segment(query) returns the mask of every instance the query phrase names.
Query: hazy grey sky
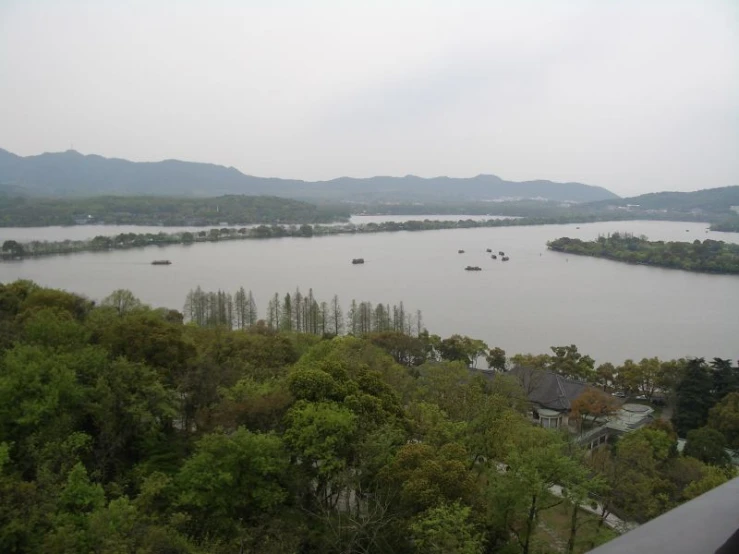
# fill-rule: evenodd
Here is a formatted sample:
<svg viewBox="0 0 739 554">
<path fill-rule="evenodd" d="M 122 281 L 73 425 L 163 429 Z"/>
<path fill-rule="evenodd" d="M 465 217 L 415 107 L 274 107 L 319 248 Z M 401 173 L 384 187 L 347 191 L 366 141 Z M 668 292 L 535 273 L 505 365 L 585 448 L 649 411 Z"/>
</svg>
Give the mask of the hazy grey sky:
<svg viewBox="0 0 739 554">
<path fill-rule="evenodd" d="M 0 0 L 0 146 L 21 155 L 68 149 L 141 161 L 174 158 L 230 165 L 253 175 L 313 179 L 374 175 L 469 176 L 489 172 L 511 180 L 543 178 L 601 184 L 623 195 L 659 190 L 686 190 L 739 184 L 739 4 L 738 0 L 434 1 L 244 1 Z"/>
</svg>

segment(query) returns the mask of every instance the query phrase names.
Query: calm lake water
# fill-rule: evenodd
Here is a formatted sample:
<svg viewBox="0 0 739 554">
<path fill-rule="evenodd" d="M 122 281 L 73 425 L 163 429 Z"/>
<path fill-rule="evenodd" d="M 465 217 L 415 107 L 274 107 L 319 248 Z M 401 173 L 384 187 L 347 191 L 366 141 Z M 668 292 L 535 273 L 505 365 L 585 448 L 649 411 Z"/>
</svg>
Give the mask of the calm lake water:
<svg viewBox="0 0 739 554">
<path fill-rule="evenodd" d="M 254 292 L 262 316 L 271 294 L 312 288 L 320 302 L 338 294 L 346 311 L 352 298 L 387 303 L 403 300 L 408 310 L 421 309 L 428 330 L 443 336 L 461 332 L 513 352 L 545 352 L 553 345 L 574 344 L 600 361 L 622 362 L 625 358 L 694 356 L 739 358 L 739 276 L 708 275 L 631 265 L 546 251 L 546 241 L 563 236 L 592 240 L 600 234 L 626 231 L 655 240 L 689 240 L 709 238 L 739 243 L 739 234 L 706 232 L 707 224 L 697 223 L 639 221 L 568 225 L 450 230 L 223 242 L 52 257 L 0 264 L 0 282 L 29 278 L 43 285 L 84 293 L 97 301 L 117 288 L 127 288 L 148 304 L 182 309 L 187 292 L 199 285 L 208 290 L 222 289 L 232 292 L 242 285 Z M 71 238 L 66 231 L 84 232 L 90 227 L 33 230 L 35 240 Z M 0 240 L 24 237 L 28 229 L 1 229 Z M 491 259 L 484 249 L 503 250 L 512 258 L 505 263 Z M 114 234 L 128 230 L 109 226 L 92 234 Z M 172 266 L 151 266 L 152 259 L 171 259 Z M 464 272 L 465 265 L 479 265 L 481 272 Z M 353 257 L 365 257 L 365 265 L 351 265 Z M 404 220 L 408 217 L 378 217 L 375 221 Z"/>
</svg>

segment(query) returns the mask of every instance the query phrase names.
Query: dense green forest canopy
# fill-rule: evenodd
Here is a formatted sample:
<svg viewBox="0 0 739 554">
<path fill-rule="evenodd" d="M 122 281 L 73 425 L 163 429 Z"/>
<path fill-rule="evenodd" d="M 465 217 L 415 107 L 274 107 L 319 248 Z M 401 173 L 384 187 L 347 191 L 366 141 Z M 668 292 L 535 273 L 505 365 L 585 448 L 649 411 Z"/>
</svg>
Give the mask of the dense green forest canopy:
<svg viewBox="0 0 739 554">
<path fill-rule="evenodd" d="M 303 202 L 271 196 L 256 196 L 234 195 L 211 198 L 187 198 L 144 196 L 101 196 L 71 199 L 7 196 L 0 195 L 0 226 L 27 226 L 72 225 L 80 223 L 127 224 L 142 225 L 163 225 L 167 226 L 184 225 L 196 226 L 229 224 L 236 225 L 267 223 L 327 223 L 347 220 L 350 216 L 348 209 L 335 206 L 317 206 Z"/>
<path fill-rule="evenodd" d="M 184 324 L 182 312 L 146 307 L 128 291 L 116 291 L 98 305 L 83 297 L 17 280 L 0 288 L 0 551 L 58 553 L 339 553 L 526 553 L 550 550 L 557 540 L 571 552 L 583 552 L 615 535 L 599 518 L 577 507 L 594 499 L 624 519 L 644 521 L 725 481 L 732 473 L 718 450 L 706 448 L 707 441 L 737 439 L 736 367 L 724 359 L 715 368 L 698 359 L 657 365 L 673 369 L 680 432 L 694 431 L 682 456 L 675 449 L 675 433 L 667 421 L 644 428 L 588 456 L 565 434 L 531 425 L 524 389 L 502 370 L 492 378 L 468 367 L 470 355 L 485 354 L 491 367 L 504 369 L 514 363 L 503 351 L 459 334 L 444 340 L 421 329 L 358 331 L 357 336 L 299 332 L 263 319 L 227 325 L 215 318 Z M 533 357 L 551 371 L 606 375 L 572 346 L 553 348 L 551 356 Z M 187 302 L 220 312 L 225 297 L 195 289 Z M 292 294 L 289 311 L 281 294 L 281 314 L 311 314 Z M 563 497 L 550 492 L 554 484 L 564 486 Z M 240 288 L 246 305 L 252 295 Z"/>
<path fill-rule="evenodd" d="M 564 237 L 548 242 L 549 249 L 566 253 L 604 258 L 632 263 L 702 272 L 739 274 L 739 245 L 708 239 L 701 241 L 697 239 L 692 242 L 676 242 L 650 241 L 645 237 L 636 237 L 630 234 L 615 233 L 607 236 L 601 236 L 595 241 L 586 241 Z"/>
</svg>

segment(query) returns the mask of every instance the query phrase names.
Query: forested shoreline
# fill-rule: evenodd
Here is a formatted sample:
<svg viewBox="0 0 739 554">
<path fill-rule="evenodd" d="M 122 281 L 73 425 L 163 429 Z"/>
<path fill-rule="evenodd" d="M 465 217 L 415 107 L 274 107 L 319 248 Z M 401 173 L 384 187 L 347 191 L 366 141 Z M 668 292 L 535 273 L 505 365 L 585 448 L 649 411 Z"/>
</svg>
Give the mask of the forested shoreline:
<svg viewBox="0 0 739 554">
<path fill-rule="evenodd" d="M 714 223 L 710 227 L 712 231 L 727 232 L 739 232 L 739 216 L 735 216 L 731 218 L 726 218 Z"/>
<path fill-rule="evenodd" d="M 354 552 L 414 554 L 531 554 L 563 547 L 568 552 L 585 552 L 615 535 L 603 522 L 607 511 L 641 523 L 728 480 L 734 474 L 722 446 L 739 447 L 739 369 L 728 360 L 649 360 L 597 367 L 573 345 L 552 348 L 552 354 L 507 356 L 504 350 L 458 334 L 444 339 L 423 329 L 419 311 L 411 319 L 403 306 L 352 302 L 345 314 L 336 296 L 327 304 L 307 293 L 275 294 L 261 318 L 251 293 L 243 287 L 233 294 L 193 289 L 184 301 L 185 311 L 144 306 L 130 291 L 117 290 L 98 304 L 79 296 L 21 281 L 0 285 L 0 537 L 2 552 L 92 552 L 114 554 L 121 552 L 327 554 Z M 588 381 L 604 390 L 625 389 L 651 394 L 657 389 L 672 398 L 675 426 L 688 440 L 682 455 L 676 448 L 677 434 L 669 421 L 660 420 L 592 453 L 578 447 L 573 435 L 533 426 L 525 390 L 507 370 L 516 367 L 537 368 Z M 469 369 L 478 357 L 484 357 L 494 374 Z M 599 517 L 578 507 L 596 500 L 604 509 Z M 320 323 L 340 312 L 342 324 Z M 554 484 L 564 488 L 561 498 L 550 493 Z M 580 402 L 580 414 L 594 405 Z"/>
<path fill-rule="evenodd" d="M 555 218 L 514 218 L 506 219 L 443 221 L 433 220 L 355 224 L 319 225 L 263 225 L 239 228 L 225 227 L 193 232 L 164 233 L 125 233 L 113 236 L 99 236 L 86 240 L 40 241 L 20 242 L 13 240 L 5 240 L 0 251 L 0 260 L 74 253 L 119 250 L 152 246 L 185 245 L 197 243 L 233 240 L 248 240 L 293 237 L 305 238 L 347 234 L 379 233 L 409 231 L 424 231 L 456 229 L 543 225 L 557 225 L 603 221 L 596 218 L 579 218 L 557 217 Z"/>
<path fill-rule="evenodd" d="M 676 242 L 650 241 L 645 237 L 636 237 L 627 233 L 615 233 L 607 236 L 601 236 L 593 241 L 585 241 L 564 237 L 548 242 L 547 245 L 550 250 L 571 254 L 589 256 L 636 264 L 647 265 L 698 272 L 732 274 L 739 274 L 739 245 L 708 239 L 701 241 L 696 239 L 692 242 Z"/>
</svg>

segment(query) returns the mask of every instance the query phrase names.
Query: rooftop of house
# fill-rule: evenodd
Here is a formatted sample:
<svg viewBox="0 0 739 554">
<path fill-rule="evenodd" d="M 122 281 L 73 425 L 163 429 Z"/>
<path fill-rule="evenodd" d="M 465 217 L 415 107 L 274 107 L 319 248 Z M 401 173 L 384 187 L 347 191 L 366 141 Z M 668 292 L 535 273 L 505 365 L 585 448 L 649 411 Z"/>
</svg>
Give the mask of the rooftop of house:
<svg viewBox="0 0 739 554">
<path fill-rule="evenodd" d="M 609 420 L 606 426 L 612 430 L 624 433 L 637 429 L 645 425 L 653 420 L 652 416 L 654 409 L 649 406 L 642 404 L 637 404 L 627 403 L 622 406 Z"/>
<path fill-rule="evenodd" d="M 586 390 L 591 387 L 587 383 L 567 378 L 553 372 L 522 367 L 517 367 L 508 372 L 518 378 L 530 401 L 548 409 L 564 412 L 570 411 L 572 402 Z"/>
</svg>

